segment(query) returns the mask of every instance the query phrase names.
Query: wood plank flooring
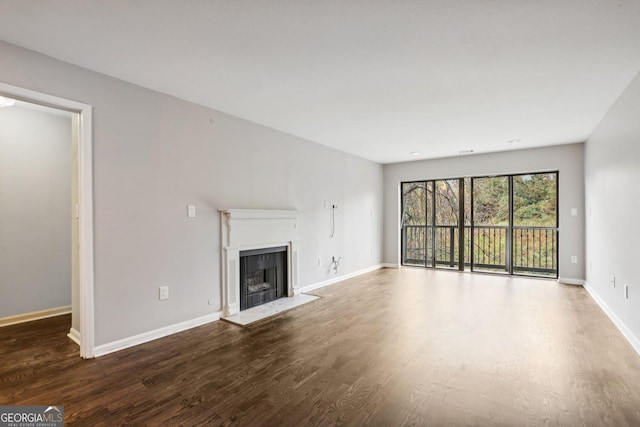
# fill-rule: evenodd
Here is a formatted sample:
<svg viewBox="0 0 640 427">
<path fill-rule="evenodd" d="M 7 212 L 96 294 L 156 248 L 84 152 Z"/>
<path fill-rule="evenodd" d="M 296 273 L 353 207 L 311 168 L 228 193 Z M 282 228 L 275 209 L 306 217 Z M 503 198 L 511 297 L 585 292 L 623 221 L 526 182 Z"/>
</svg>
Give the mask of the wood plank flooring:
<svg viewBox="0 0 640 427">
<path fill-rule="evenodd" d="M 93 426 L 142 425 L 188 426 L 213 425 L 268 426 L 341 425 L 395 426 L 399 425 L 566 426 L 640 426 L 640 358 L 583 289 L 542 280 L 489 276 L 406 268 L 399 270 L 381 270 L 315 291 L 324 298 L 246 328 L 220 321 L 90 361 L 79 359 L 77 346 L 65 336 L 71 319 L 67 316 L 0 328 L 0 405 L 64 405 L 66 425 Z"/>
</svg>

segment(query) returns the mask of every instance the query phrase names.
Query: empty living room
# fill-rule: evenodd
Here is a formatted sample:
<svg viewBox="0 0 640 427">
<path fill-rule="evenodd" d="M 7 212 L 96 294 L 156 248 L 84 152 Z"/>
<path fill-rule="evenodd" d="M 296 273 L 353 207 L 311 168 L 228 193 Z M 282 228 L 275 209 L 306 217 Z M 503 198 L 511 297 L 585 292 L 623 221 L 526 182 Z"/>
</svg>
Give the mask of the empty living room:
<svg viewBox="0 0 640 427">
<path fill-rule="evenodd" d="M 338 1 L 0 0 L 0 426 L 180 425 L 297 426 L 359 425 L 374 426 L 640 426 L 640 275 L 634 264 L 640 261 L 640 1 L 493 1 L 372 0 Z"/>
</svg>

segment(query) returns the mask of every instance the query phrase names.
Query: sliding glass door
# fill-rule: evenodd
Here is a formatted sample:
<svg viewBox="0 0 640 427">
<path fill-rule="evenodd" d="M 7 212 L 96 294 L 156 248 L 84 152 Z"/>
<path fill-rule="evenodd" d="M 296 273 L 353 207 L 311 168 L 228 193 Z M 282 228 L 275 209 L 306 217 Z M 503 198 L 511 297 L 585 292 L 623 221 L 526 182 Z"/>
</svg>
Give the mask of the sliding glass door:
<svg viewBox="0 0 640 427">
<path fill-rule="evenodd" d="M 557 173 L 539 173 L 513 176 L 513 272 L 519 274 L 541 276 L 557 277 L 558 237 L 558 220 L 557 197 L 558 192 L 557 179 Z"/>
<path fill-rule="evenodd" d="M 460 193 L 462 185 L 458 179 L 402 183 L 402 190 L 402 241 L 402 261 L 404 265 L 432 267 L 455 269 L 459 268 L 461 252 L 460 232 L 461 228 L 460 215 Z"/>
<path fill-rule="evenodd" d="M 428 267 L 432 266 L 431 261 L 433 251 L 432 246 L 431 220 L 432 216 L 431 210 L 432 200 L 432 189 L 428 182 L 410 182 L 402 184 L 402 238 L 403 242 L 402 249 L 402 261 L 403 265 L 424 266 Z"/>
<path fill-rule="evenodd" d="M 509 269 L 507 257 L 509 250 L 510 205 L 509 200 L 509 177 L 505 176 L 498 177 L 484 177 L 472 179 L 472 193 L 473 205 L 472 209 L 473 227 L 473 270 L 503 273 L 509 273 Z"/>
<path fill-rule="evenodd" d="M 549 277 L 557 277 L 558 237 L 557 183 L 558 177 L 557 172 L 435 180 L 402 183 L 402 264 L 407 265 L 440 268 Z"/>
</svg>

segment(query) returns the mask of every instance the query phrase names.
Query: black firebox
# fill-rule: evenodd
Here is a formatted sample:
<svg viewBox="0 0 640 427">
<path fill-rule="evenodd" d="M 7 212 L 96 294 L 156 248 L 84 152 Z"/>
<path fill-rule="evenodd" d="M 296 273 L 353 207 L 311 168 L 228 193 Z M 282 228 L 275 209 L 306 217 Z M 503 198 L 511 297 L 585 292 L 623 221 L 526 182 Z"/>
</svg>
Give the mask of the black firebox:
<svg viewBox="0 0 640 427">
<path fill-rule="evenodd" d="M 240 311 L 269 302 L 282 297 L 287 296 L 287 246 L 244 251 L 240 251 Z"/>
</svg>

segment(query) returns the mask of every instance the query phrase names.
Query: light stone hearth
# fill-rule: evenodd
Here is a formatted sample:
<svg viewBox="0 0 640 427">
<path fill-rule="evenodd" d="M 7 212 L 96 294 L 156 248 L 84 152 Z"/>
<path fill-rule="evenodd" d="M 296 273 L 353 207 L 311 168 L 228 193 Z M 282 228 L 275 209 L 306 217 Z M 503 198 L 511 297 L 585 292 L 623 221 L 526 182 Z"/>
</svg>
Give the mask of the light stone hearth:
<svg viewBox="0 0 640 427">
<path fill-rule="evenodd" d="M 276 315 L 321 298 L 317 296 L 304 294 L 298 294 L 294 296 L 286 298 L 280 298 L 265 304 L 260 305 L 243 311 L 235 315 L 223 318 L 223 319 L 235 324 L 243 326 L 246 326 Z"/>
</svg>

